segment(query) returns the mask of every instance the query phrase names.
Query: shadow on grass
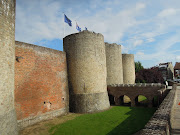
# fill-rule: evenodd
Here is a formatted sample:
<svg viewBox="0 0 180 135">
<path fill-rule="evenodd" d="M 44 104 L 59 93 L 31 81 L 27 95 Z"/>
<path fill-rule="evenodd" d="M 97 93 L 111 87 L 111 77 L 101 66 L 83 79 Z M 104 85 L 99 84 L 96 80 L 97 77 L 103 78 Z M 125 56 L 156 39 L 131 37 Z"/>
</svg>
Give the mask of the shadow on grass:
<svg viewBox="0 0 180 135">
<path fill-rule="evenodd" d="M 59 125 L 53 126 L 49 132 L 54 135 L 120 135 L 130 135 L 137 132 L 138 131 L 144 127 L 155 111 L 157 109 L 153 108 L 133 107 L 113 106 L 112 108 L 106 111 L 98 113 L 88 114 L 84 114 L 76 118 L 65 123 Z"/>
<path fill-rule="evenodd" d="M 131 111 L 128 112 L 124 115 L 128 115 L 130 116 L 126 119 L 112 130 L 108 133 L 106 134 L 109 135 L 130 135 L 134 134 L 142 129 L 146 124 L 154 113 L 156 109 L 157 108 L 152 108 L 136 107 L 130 107 Z"/>
</svg>

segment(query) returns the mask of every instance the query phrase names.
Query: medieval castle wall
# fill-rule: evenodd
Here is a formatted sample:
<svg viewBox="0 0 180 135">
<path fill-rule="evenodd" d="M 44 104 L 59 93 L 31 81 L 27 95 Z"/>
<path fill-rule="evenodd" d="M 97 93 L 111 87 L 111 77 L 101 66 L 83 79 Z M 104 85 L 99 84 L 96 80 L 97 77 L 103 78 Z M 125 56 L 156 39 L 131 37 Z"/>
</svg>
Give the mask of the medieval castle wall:
<svg viewBox="0 0 180 135">
<path fill-rule="evenodd" d="M 108 76 L 114 76 L 110 79 L 115 83 L 115 79 L 119 85 L 119 83 L 134 83 L 135 78 L 134 59 L 134 55 L 121 55 L 121 46 L 117 45 L 106 45 L 106 50 L 105 47 L 104 38 L 102 34 L 98 34 L 89 31 L 85 31 L 67 36 L 63 39 L 65 52 L 63 52 L 47 48 L 21 42 L 15 41 L 15 0 L 0 0 L 0 47 L 1 45 L 0 54 L 1 54 L 0 61 L 0 127 L 0 134 L 7 135 L 18 135 L 18 126 L 21 128 L 31 125 L 40 121 L 64 114 L 69 113 L 69 106 L 71 111 L 81 113 L 94 112 L 104 110 L 110 107 L 107 89 L 107 67 L 108 69 Z M 107 64 L 106 65 L 106 53 L 107 55 Z"/>
<path fill-rule="evenodd" d="M 116 84 L 123 84 L 123 75 L 122 58 L 121 49 L 121 45 L 113 44 L 105 43 L 106 53 L 106 59 L 107 75 L 107 85 Z"/>
<path fill-rule="evenodd" d="M 67 58 L 68 73 L 70 97 L 70 110 L 74 112 L 83 113 L 90 112 L 94 112 L 106 109 L 110 107 L 107 91 L 107 86 L 106 79 L 107 75 L 106 62 L 105 49 L 104 38 L 102 34 L 97 34 L 93 32 L 87 31 L 82 31 L 82 32 L 70 35 L 65 37 L 63 40 L 64 51 L 66 52 Z"/>
<path fill-rule="evenodd" d="M 17 135 L 18 133 L 16 114 L 14 106 L 14 65 L 15 49 L 14 45 L 15 41 L 15 0 L 0 0 L 0 55 L 1 53 L 0 62 L 0 135 Z"/>
<path fill-rule="evenodd" d="M 124 84 L 134 84 L 135 82 L 135 70 L 134 55 L 132 54 L 122 54 L 122 58 L 123 72 L 123 80 Z"/>
<path fill-rule="evenodd" d="M 66 59 L 66 54 L 63 52 L 51 49 L 30 44 L 20 42 L 16 41 L 15 50 L 16 61 L 15 62 L 15 105 L 19 127 L 22 128 L 35 123 L 42 120 L 47 119 L 51 117 L 58 116 L 62 114 L 66 114 L 69 110 L 69 98 L 68 85 Z"/>
</svg>

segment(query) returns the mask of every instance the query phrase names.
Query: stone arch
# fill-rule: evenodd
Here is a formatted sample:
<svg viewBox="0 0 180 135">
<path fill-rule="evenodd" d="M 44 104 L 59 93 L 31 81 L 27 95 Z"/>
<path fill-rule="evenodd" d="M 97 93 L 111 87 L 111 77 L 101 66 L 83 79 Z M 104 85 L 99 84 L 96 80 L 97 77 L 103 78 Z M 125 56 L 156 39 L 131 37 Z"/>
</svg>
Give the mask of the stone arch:
<svg viewBox="0 0 180 135">
<path fill-rule="evenodd" d="M 140 94 L 136 96 L 134 100 L 135 100 L 135 106 L 140 106 L 147 107 L 149 103 L 149 101 L 148 96 L 142 95 L 144 94 Z"/>
<path fill-rule="evenodd" d="M 125 106 L 131 106 L 131 98 L 127 95 L 122 95 L 119 97 L 120 105 Z"/>
</svg>

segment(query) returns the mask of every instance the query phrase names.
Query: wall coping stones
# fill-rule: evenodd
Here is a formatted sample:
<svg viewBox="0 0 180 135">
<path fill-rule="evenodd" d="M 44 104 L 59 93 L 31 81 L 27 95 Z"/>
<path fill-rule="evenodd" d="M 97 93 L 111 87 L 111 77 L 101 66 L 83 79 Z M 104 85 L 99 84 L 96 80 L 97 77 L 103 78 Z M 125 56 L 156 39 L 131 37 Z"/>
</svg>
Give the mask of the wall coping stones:
<svg viewBox="0 0 180 135">
<path fill-rule="evenodd" d="M 41 46 L 36 45 L 23 42 L 17 41 L 15 41 L 15 46 L 20 47 L 27 48 L 28 49 L 32 49 L 39 52 L 50 52 L 58 54 L 60 53 L 67 54 L 63 51 L 61 51 L 49 48 Z"/>
</svg>

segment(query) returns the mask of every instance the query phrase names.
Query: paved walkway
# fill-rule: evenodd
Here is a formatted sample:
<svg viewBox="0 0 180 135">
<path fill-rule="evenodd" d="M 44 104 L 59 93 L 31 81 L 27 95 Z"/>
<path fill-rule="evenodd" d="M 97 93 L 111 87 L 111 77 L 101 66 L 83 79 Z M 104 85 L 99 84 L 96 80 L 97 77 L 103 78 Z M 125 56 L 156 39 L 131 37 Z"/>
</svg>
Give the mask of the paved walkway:
<svg viewBox="0 0 180 135">
<path fill-rule="evenodd" d="M 178 86 L 176 92 L 175 101 L 173 107 L 172 113 L 171 117 L 172 115 L 171 122 L 172 129 L 171 134 L 174 135 L 180 135 L 180 105 L 177 104 L 180 104 L 180 86 Z"/>
</svg>

